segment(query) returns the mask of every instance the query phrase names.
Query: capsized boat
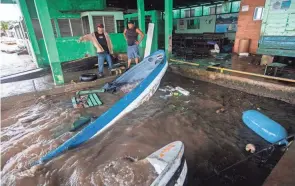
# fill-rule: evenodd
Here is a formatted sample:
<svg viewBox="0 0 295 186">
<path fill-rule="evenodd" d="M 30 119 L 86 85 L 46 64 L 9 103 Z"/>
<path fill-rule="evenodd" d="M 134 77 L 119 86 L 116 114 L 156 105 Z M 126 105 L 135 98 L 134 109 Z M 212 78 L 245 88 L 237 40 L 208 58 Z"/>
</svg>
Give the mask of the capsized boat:
<svg viewBox="0 0 295 186">
<path fill-rule="evenodd" d="M 186 185 L 187 181 L 187 166 L 186 161 L 184 155 L 184 144 L 180 141 L 176 141 L 169 144 L 155 152 L 150 155 L 146 158 L 155 169 L 156 173 L 157 171 L 158 176 L 153 182 L 150 186 L 181 186 Z"/>
<path fill-rule="evenodd" d="M 100 175 L 99 176 L 101 185 L 109 186 L 118 185 L 126 185 L 135 186 L 139 185 L 146 186 L 183 186 L 187 184 L 187 173 L 188 171 L 186 161 L 184 157 L 184 144 L 180 141 L 176 141 L 169 144 L 154 152 L 148 156 L 143 159 L 137 160 L 138 159 L 131 156 L 127 156 L 119 158 L 112 160 L 100 165 L 96 174 Z"/>
<path fill-rule="evenodd" d="M 159 86 L 160 82 L 166 71 L 168 66 L 168 63 L 166 59 L 165 52 L 162 50 L 158 50 L 149 56 L 143 59 L 142 62 L 136 65 L 112 82 L 107 84 L 103 87 L 108 91 L 117 91 L 122 88 L 126 94 L 109 109 L 93 122 L 86 127 L 71 138 L 55 149 L 51 151 L 37 161 L 31 165 L 35 165 L 43 163 L 50 160 L 55 157 L 67 150 L 76 147 L 94 137 L 100 134 L 107 129 L 113 125 L 122 117 L 129 112 L 130 112 L 149 99 L 156 91 Z"/>
</svg>

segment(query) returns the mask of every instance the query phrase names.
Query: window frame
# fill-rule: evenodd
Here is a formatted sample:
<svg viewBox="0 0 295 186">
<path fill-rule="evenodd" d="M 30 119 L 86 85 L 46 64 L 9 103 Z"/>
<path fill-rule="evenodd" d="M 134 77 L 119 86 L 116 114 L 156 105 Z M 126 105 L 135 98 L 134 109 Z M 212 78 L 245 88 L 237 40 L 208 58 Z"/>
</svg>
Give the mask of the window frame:
<svg viewBox="0 0 295 186">
<path fill-rule="evenodd" d="M 262 6 L 257 6 L 259 7 L 255 7 L 253 15 L 253 21 L 261 21 L 263 17 L 264 9 L 266 9 Z M 260 18 L 256 18 L 257 13 L 258 11 L 256 10 L 261 9 L 262 9 L 260 16 Z"/>
</svg>

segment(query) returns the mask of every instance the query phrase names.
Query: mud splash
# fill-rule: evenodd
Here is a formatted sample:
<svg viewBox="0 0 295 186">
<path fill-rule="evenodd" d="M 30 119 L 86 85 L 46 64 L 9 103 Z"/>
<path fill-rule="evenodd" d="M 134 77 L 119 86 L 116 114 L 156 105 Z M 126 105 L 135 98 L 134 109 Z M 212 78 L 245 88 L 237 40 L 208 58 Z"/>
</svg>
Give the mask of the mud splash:
<svg viewBox="0 0 295 186">
<path fill-rule="evenodd" d="M 187 79 L 171 73 L 167 73 L 161 86 L 169 85 L 182 87 L 190 91 L 191 95 L 187 97 L 172 97 L 167 100 L 159 98 L 165 93 L 158 91 L 149 102 L 145 103 L 122 119 L 113 127 L 102 135 L 95 138 L 77 148 L 71 150 L 43 165 L 29 168 L 28 165 L 39 158 L 50 150 L 58 146 L 74 134 L 69 132 L 71 123 L 81 115 L 86 114 L 92 114 L 98 116 L 108 108 L 117 100 L 118 96 L 106 93 L 100 95 L 105 106 L 80 110 L 71 109 L 70 94 L 59 95 L 37 100 L 27 106 L 17 107 L 10 109 L 2 108 L 1 153 L 1 163 L 2 185 L 8 185 L 107 185 L 149 185 L 155 177 L 153 169 L 142 161 L 129 162 L 125 157 L 131 157 L 141 160 L 153 152 L 173 141 L 181 140 L 185 145 L 185 155 L 188 165 L 189 185 L 261 185 L 279 158 L 280 154 L 262 165 L 250 161 L 240 165 L 218 176 L 215 173 L 244 158 L 248 155 L 244 150 L 246 144 L 250 142 L 255 144 L 258 150 L 268 145 L 243 125 L 241 119 L 242 111 L 250 109 L 259 109 L 264 113 L 283 125 L 287 129 L 294 132 L 295 109 L 293 105 L 278 101 L 252 95 L 203 82 Z M 223 113 L 215 113 L 219 108 L 225 108 Z"/>
</svg>

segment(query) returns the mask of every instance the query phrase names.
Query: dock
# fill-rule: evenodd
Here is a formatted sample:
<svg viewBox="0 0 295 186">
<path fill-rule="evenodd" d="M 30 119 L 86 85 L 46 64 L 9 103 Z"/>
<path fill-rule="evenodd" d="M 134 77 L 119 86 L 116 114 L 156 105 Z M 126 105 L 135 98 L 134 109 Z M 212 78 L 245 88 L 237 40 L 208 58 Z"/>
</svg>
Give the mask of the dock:
<svg viewBox="0 0 295 186">
<path fill-rule="evenodd" d="M 289 148 L 275 167 L 264 183 L 263 186 L 293 186 L 295 185 L 295 181 L 294 177 L 295 173 L 295 144 L 293 143 Z"/>
</svg>

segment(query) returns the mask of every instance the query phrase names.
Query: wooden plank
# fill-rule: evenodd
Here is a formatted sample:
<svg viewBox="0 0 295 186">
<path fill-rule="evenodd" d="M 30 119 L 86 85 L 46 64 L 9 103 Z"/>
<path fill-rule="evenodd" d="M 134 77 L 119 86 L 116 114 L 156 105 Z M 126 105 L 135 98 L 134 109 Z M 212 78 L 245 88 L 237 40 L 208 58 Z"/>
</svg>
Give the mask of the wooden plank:
<svg viewBox="0 0 295 186">
<path fill-rule="evenodd" d="M 146 42 L 146 46 L 144 56 L 145 57 L 149 56 L 151 52 L 152 43 L 153 39 L 154 27 L 154 23 L 149 23 L 148 26 L 147 38 Z"/>
</svg>

